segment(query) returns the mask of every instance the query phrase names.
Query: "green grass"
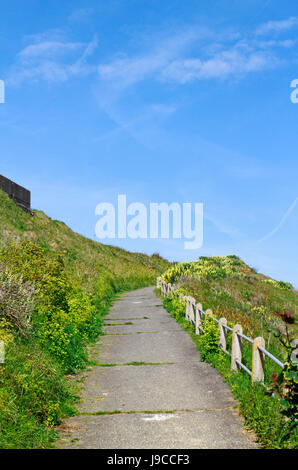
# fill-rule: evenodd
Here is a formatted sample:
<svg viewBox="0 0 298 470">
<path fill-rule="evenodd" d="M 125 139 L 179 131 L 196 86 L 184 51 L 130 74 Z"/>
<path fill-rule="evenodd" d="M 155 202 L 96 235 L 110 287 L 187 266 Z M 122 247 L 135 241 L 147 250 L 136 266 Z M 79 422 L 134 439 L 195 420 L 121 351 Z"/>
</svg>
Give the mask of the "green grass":
<svg viewBox="0 0 298 470">
<path fill-rule="evenodd" d="M 57 427 L 65 417 L 75 414 L 78 400 L 78 387 L 81 379 L 75 374 L 93 362 L 88 360 L 88 345 L 94 343 L 101 332 L 104 318 L 110 306 L 120 293 L 154 284 L 157 276 L 168 267 L 169 263 L 158 255 L 149 256 L 139 253 L 132 253 L 113 246 L 104 245 L 88 239 L 74 232 L 62 222 L 53 220 L 40 211 L 34 211 L 34 216 L 24 212 L 0 189 L 0 289 L 3 295 L 0 299 L 0 338 L 6 343 L 6 361 L 0 368 L 0 448 L 45 448 L 52 447 L 57 436 Z M 32 299 L 33 307 L 30 318 L 25 317 L 23 305 L 30 305 Z M 13 284 L 10 291 L 7 280 Z"/>
<path fill-rule="evenodd" d="M 27 342 L 19 341 L 12 347 L 7 349 L 6 360 L 0 371 L 0 448 L 46 448 L 51 446 L 57 434 L 51 423 L 58 422 L 64 417 L 75 413 L 75 406 L 77 399 L 77 390 L 75 385 L 66 380 L 59 364 L 54 362 L 52 358 L 43 351 L 35 341 L 31 340 Z"/>
</svg>

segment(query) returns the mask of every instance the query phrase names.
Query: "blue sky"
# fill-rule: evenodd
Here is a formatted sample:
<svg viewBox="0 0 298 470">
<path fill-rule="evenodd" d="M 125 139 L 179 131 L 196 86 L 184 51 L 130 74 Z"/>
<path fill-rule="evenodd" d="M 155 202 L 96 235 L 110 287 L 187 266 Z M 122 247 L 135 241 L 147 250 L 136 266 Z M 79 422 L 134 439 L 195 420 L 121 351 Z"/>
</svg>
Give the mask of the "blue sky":
<svg viewBox="0 0 298 470">
<path fill-rule="evenodd" d="M 298 288 L 297 157 L 298 105 L 291 102 L 291 81 L 298 78 L 298 7 L 293 0 L 204 0 L 102 0 L 66 1 L 0 0 L 0 78 L 6 83 L 6 103 L 0 105 L 1 173 L 32 190 L 32 206 L 65 223 L 75 230 L 95 240 L 95 206 L 101 202 L 114 202 L 119 194 L 126 194 L 129 202 L 202 202 L 204 206 L 204 245 L 199 251 L 184 250 L 183 240 L 117 240 L 109 242 L 134 251 L 159 252 L 173 261 L 196 259 L 201 255 L 222 255 L 234 253 L 266 275 L 292 282 Z"/>
</svg>

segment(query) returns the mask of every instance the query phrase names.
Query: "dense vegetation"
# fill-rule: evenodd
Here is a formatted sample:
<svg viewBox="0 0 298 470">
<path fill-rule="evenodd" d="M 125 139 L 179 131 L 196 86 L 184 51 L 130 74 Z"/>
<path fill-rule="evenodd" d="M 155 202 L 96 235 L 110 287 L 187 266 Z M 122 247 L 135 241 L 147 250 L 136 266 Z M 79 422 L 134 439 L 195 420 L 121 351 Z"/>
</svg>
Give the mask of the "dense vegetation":
<svg viewBox="0 0 298 470">
<path fill-rule="evenodd" d="M 102 319 L 114 296 L 118 292 L 154 284 L 157 276 L 170 265 L 158 255 L 148 256 L 93 242 L 73 232 L 64 223 L 52 220 L 41 212 L 35 210 L 33 216 L 22 211 L 7 195 L 0 191 L 0 339 L 5 343 L 5 363 L 0 365 L 0 448 L 36 448 L 49 447 L 56 436 L 55 426 L 61 422 L 62 418 L 75 412 L 77 392 L 73 375 L 88 363 L 87 347 L 89 342 L 95 340 L 100 333 Z"/>
<path fill-rule="evenodd" d="M 284 312 L 296 312 L 298 305 L 298 294 L 289 283 L 274 280 L 262 274 L 258 273 L 234 255 L 223 257 L 201 257 L 197 262 L 180 263 L 170 267 L 162 276 L 165 281 L 172 283 L 178 288 L 182 288 L 206 309 L 211 308 L 216 317 L 224 317 L 232 324 L 241 324 L 245 333 L 252 337 L 263 336 L 268 344 L 274 347 L 278 344 L 278 349 L 281 350 L 278 342 L 274 340 L 273 327 L 280 328 L 282 324 L 280 314 Z M 291 328 L 297 334 L 297 325 L 293 324 Z"/>
<path fill-rule="evenodd" d="M 176 294 L 163 299 L 165 307 L 189 333 L 192 337 L 201 353 L 201 359 L 216 367 L 230 385 L 234 395 L 238 400 L 247 426 L 255 432 L 261 444 L 268 448 L 297 448 L 298 442 L 297 424 L 298 390 L 298 365 L 292 351 L 298 346 L 292 339 L 297 336 L 296 314 L 298 299 L 298 294 L 289 283 L 273 280 L 257 272 L 234 255 L 224 257 L 201 257 L 198 261 L 190 263 L 180 263 L 171 267 L 162 275 L 162 279 L 174 285 Z M 215 317 L 225 317 L 231 327 L 237 323 L 242 325 L 244 333 L 253 338 L 261 335 L 266 339 L 266 349 L 288 364 L 280 372 L 274 362 L 266 361 L 265 374 L 265 382 L 269 388 L 269 392 L 259 383 L 252 386 L 250 376 L 243 371 L 236 373 L 230 370 L 230 358 L 218 349 L 218 328 L 216 323 L 207 317 L 202 324 L 204 333 L 197 336 L 193 325 L 185 319 L 185 302 L 179 298 L 179 293 L 192 296 L 203 305 L 203 309 L 211 308 Z M 242 354 L 242 362 L 251 369 L 251 345 L 243 341 Z M 229 351 L 231 347 L 231 335 L 227 335 L 227 341 Z"/>
</svg>

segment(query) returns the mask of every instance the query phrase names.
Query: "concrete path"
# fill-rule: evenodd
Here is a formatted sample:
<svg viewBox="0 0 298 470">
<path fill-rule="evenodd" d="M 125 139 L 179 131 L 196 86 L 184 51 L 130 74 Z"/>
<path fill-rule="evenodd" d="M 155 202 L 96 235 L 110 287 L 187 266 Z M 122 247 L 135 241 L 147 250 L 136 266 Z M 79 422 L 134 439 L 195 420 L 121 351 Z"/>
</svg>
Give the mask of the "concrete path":
<svg viewBox="0 0 298 470">
<path fill-rule="evenodd" d="M 176 449 L 253 448 L 257 447 L 249 434 L 245 432 L 229 389 L 215 369 L 200 361 L 199 354 L 189 336 L 165 310 L 160 300 L 155 296 L 153 288 L 145 288 L 124 295 L 112 307 L 105 320 L 104 334 L 93 349 L 93 359 L 97 364 L 88 373 L 84 383 L 80 408 L 81 415 L 67 420 L 61 427 L 61 438 L 57 446 L 63 448 L 128 449 Z"/>
</svg>

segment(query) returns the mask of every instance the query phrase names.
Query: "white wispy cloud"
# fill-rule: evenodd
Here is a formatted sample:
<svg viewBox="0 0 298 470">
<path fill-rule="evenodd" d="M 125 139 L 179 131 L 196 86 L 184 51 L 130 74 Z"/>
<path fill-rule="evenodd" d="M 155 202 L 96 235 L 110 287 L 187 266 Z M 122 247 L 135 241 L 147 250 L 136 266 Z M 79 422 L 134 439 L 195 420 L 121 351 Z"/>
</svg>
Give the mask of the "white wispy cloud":
<svg viewBox="0 0 298 470">
<path fill-rule="evenodd" d="M 232 237 L 234 236 L 238 236 L 241 234 L 240 230 L 236 227 L 229 225 L 224 222 L 223 222 L 217 218 L 210 216 L 205 213 L 204 215 L 204 219 L 205 219 L 215 226 L 218 231 L 224 234 Z"/>
<path fill-rule="evenodd" d="M 275 40 L 259 41 L 257 42 L 257 46 L 260 48 L 266 49 L 271 48 L 283 48 L 287 49 L 291 48 L 296 45 L 297 40 L 287 39 L 289 40 Z"/>
<path fill-rule="evenodd" d="M 6 80 L 7 84 L 14 86 L 19 85 L 28 80 L 34 81 L 43 80 L 49 82 L 65 82 L 71 77 L 87 75 L 95 71 L 95 66 L 90 66 L 87 62 L 87 58 L 93 54 L 98 45 L 98 41 L 96 35 L 90 43 L 74 42 L 67 41 L 61 33 L 58 38 L 52 39 L 52 32 L 47 39 L 46 34 L 30 37 L 32 42 L 21 50 L 17 56 L 16 61 Z"/>
<path fill-rule="evenodd" d="M 140 54 L 133 56 L 124 55 L 124 57 L 116 58 L 105 64 L 99 64 L 98 69 L 98 75 L 101 80 L 116 82 L 123 88 L 135 84 L 148 78 L 158 75 L 163 68 L 167 66 L 170 62 L 181 55 L 185 49 L 201 38 L 210 36 L 210 32 L 204 28 L 203 30 L 190 28 L 190 29 L 174 36 L 169 36 L 165 39 L 154 43 L 150 49 Z"/>
<path fill-rule="evenodd" d="M 297 42 L 292 39 L 268 39 L 259 37 L 271 31 L 285 31 L 298 25 L 298 18 L 292 17 L 281 21 L 269 21 L 245 36 L 230 30 L 212 30 L 206 27 L 189 26 L 175 34 L 166 31 L 142 42 L 140 41 L 138 54 L 131 54 L 119 51 L 108 61 L 91 66 L 87 60 L 98 46 L 97 36 L 88 44 L 80 41 L 70 41 L 66 36 L 65 31 L 57 29 L 27 37 L 28 44 L 17 55 L 15 63 L 7 80 L 9 84 L 19 84 L 27 80 L 43 80 L 51 82 L 65 82 L 71 77 L 87 75 L 93 73 L 98 75 L 99 81 L 106 84 L 116 93 L 122 93 L 125 89 L 148 79 L 163 82 L 167 81 L 185 84 L 193 81 L 211 79 L 225 79 L 235 77 L 243 77 L 250 73 L 255 73 L 275 67 L 280 63 L 279 54 L 280 48 L 290 49 Z M 80 9 L 73 12 L 68 19 L 73 21 L 90 16 L 92 12 L 88 9 Z"/>
<path fill-rule="evenodd" d="M 98 65 L 98 72 L 100 80 L 108 82 L 117 83 L 122 89 L 148 79 L 159 81 L 169 81 L 184 84 L 197 80 L 210 79 L 224 79 L 235 76 L 244 76 L 249 73 L 263 71 L 277 66 L 280 61 L 274 49 L 282 47 L 291 48 L 294 44 L 294 40 L 274 41 L 259 41 L 252 37 L 248 39 L 228 34 L 226 40 L 224 35 L 205 31 L 205 38 L 202 34 L 198 37 L 194 34 L 185 34 L 168 38 L 167 43 L 161 42 L 153 46 L 151 50 L 138 55 L 116 58 L 107 63 Z M 192 54 L 186 54 L 186 50 L 192 48 Z M 207 35 L 209 40 L 206 46 Z"/>
<path fill-rule="evenodd" d="M 289 30 L 297 26 L 298 26 L 298 17 L 291 16 L 288 19 L 276 21 L 267 21 L 269 22 L 262 24 L 258 29 L 257 27 L 256 34 L 258 35 L 262 35 L 274 32 L 278 32 L 277 33 Z"/>
<path fill-rule="evenodd" d="M 127 121 L 123 120 L 117 116 L 113 115 L 113 120 L 117 123 L 117 127 L 110 131 L 100 135 L 93 140 L 97 141 L 104 141 L 113 138 L 123 132 L 136 133 L 140 127 L 144 128 L 145 127 L 152 122 L 156 123 L 172 114 L 176 111 L 176 106 L 172 105 L 158 104 L 154 104 L 149 106 L 145 112 L 140 114 L 135 118 L 131 120 Z"/>
<path fill-rule="evenodd" d="M 175 81 L 184 84 L 195 80 L 219 78 L 224 79 L 231 76 L 237 76 L 270 68 L 277 64 L 277 59 L 270 54 L 267 54 L 261 51 L 245 52 L 233 48 L 217 54 L 213 57 L 205 59 L 195 58 L 191 58 L 174 61 L 165 68 L 162 72 L 162 79 L 166 80 Z"/>
<path fill-rule="evenodd" d="M 94 14 L 94 10 L 91 8 L 81 8 L 76 10 L 75 10 L 69 15 L 68 20 L 70 22 L 85 22 L 89 21 L 90 17 Z"/>
<path fill-rule="evenodd" d="M 289 48 L 294 45 L 294 41 L 283 37 L 283 41 L 262 39 L 252 31 L 244 35 L 234 31 L 196 27 L 192 25 L 174 34 L 168 31 L 160 35 L 155 35 L 142 41 L 136 42 L 139 52 L 129 53 L 120 49 L 108 60 L 99 64 L 97 68 L 98 76 L 98 85 L 96 93 L 99 106 L 116 125 L 117 130 L 112 130 L 112 134 L 108 133 L 108 137 L 124 129 L 136 138 L 143 134 L 139 129 L 144 120 L 138 118 L 138 114 L 145 114 L 148 106 L 141 105 L 141 109 L 127 107 L 126 100 L 132 89 L 145 82 L 149 82 L 157 84 L 171 83 L 185 86 L 192 82 L 203 80 L 213 80 L 244 79 L 248 74 L 259 73 L 279 66 L 285 58 L 280 53 L 281 48 Z M 153 128 L 156 114 L 152 113 L 152 121 L 149 127 Z"/>
<path fill-rule="evenodd" d="M 270 232 L 258 241 L 258 243 L 262 242 L 269 239 L 270 238 L 278 232 L 284 224 L 295 208 L 297 204 L 298 200 L 298 196 L 293 202 L 289 208 L 287 210 L 281 219 L 278 225 Z"/>
<path fill-rule="evenodd" d="M 65 55 L 69 53 L 74 51 L 81 50 L 84 46 L 84 44 L 80 43 L 63 42 L 55 41 L 46 41 L 30 45 L 26 47 L 19 53 L 19 57 L 22 62 L 27 62 L 42 58 L 55 58 L 55 59 L 59 56 Z"/>
</svg>

